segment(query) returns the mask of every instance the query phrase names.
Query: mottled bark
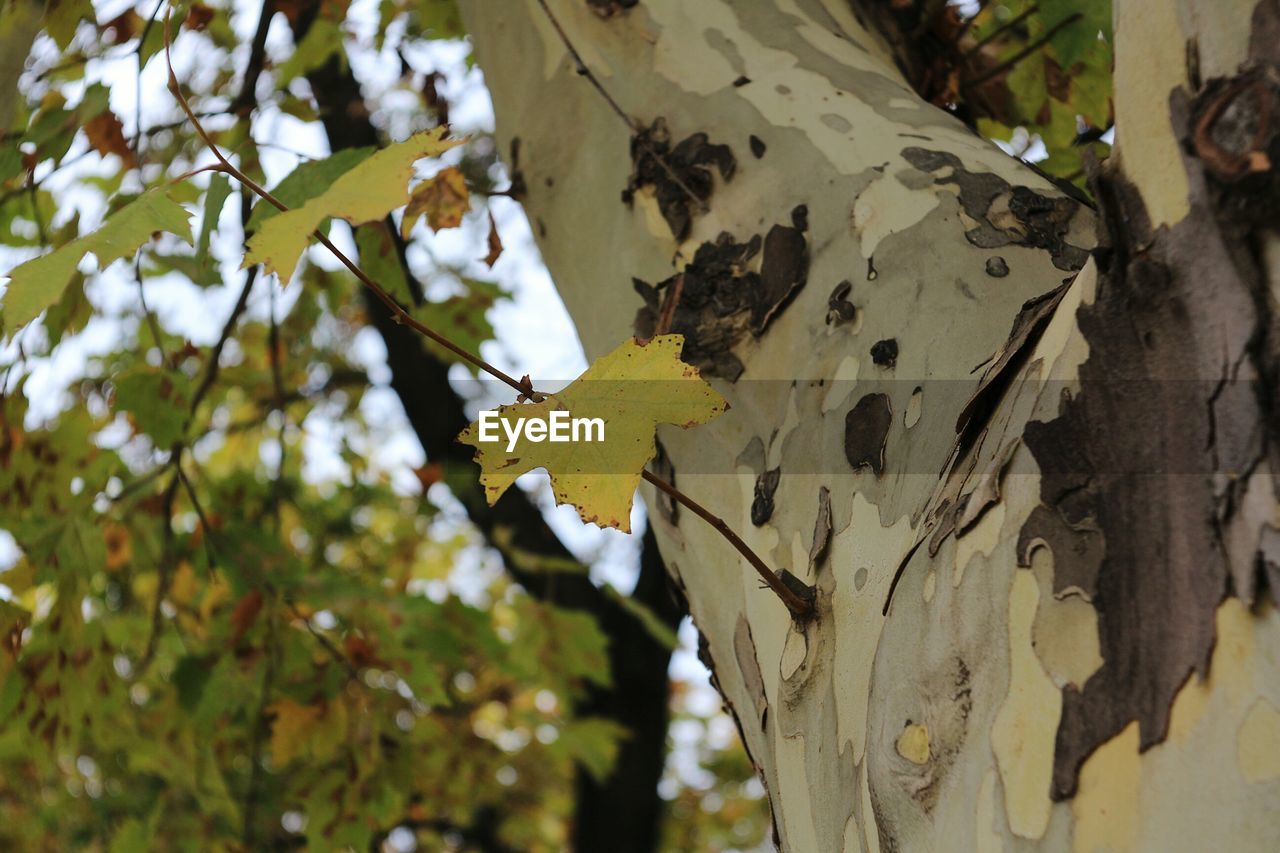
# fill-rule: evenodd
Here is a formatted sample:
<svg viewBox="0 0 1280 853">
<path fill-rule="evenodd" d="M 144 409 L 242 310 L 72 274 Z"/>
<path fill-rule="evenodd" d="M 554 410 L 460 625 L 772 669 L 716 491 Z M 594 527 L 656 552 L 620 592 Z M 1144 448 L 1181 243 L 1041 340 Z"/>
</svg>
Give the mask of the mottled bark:
<svg viewBox="0 0 1280 853">
<path fill-rule="evenodd" d="M 518 139 L 526 205 L 540 248 L 592 357 L 653 322 L 666 294 L 681 288 L 671 327 L 687 336 L 686 356 L 715 378 L 733 409 L 708 427 L 660 435 L 680 487 L 724 517 L 761 553 L 818 589 L 818 618 L 799 629 L 718 537 L 695 518 L 653 514 L 666 565 L 685 590 L 721 690 L 769 791 L 780 841 L 787 850 L 1277 849 L 1280 835 L 1280 622 L 1272 599 L 1280 560 L 1275 475 L 1276 147 L 1276 3 L 1134 0 L 1117 4 L 1119 154 L 1095 178 L 1099 216 L 917 97 L 901 75 L 901 46 L 864 27 L 846 0 L 648 0 L 605 17 L 580 0 L 547 2 L 577 52 L 625 118 L 582 76 L 537 0 L 472 0 L 463 6 L 495 102 L 503 151 Z"/>
</svg>

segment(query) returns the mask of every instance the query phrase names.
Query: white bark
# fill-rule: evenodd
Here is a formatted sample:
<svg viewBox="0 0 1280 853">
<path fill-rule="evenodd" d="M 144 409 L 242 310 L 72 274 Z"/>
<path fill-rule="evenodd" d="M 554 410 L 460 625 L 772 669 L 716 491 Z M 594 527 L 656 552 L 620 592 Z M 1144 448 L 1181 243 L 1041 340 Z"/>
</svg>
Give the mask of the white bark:
<svg viewBox="0 0 1280 853">
<path fill-rule="evenodd" d="M 978 436 L 942 477 L 957 441 L 956 421 L 1026 301 L 1054 290 L 1093 241 L 1093 220 L 1041 177 L 916 98 L 844 0 L 645 0 L 627 13 L 602 20 L 580 0 L 552 0 L 549 5 L 597 79 L 641 125 L 665 117 L 674 143 L 698 131 L 734 150 L 738 171 L 717 186 L 684 243 L 677 245 L 649 189 L 640 189 L 631 208 L 619 199 L 631 170 L 628 127 L 581 76 L 536 0 L 469 0 L 462 5 L 496 106 L 502 151 L 517 137 L 528 212 L 544 256 L 592 358 L 629 336 L 640 301 L 629 280 L 662 281 L 723 230 L 742 243 L 808 206 L 808 281 L 761 336 L 744 335 L 733 351 L 746 367 L 738 381 L 717 383 L 734 408 L 708 427 L 660 434 L 682 489 L 726 519 L 765 558 L 817 587 L 819 616 L 802 631 L 716 532 L 687 512 L 674 525 L 652 511 L 663 553 L 707 642 L 715 673 L 768 790 L 783 848 L 796 851 L 1065 849 L 1280 850 L 1280 620 L 1271 604 L 1227 598 L 1216 611 L 1217 642 L 1206 682 L 1194 675 L 1174 700 L 1168 736 L 1139 755 L 1138 723 L 1131 723 L 1087 758 L 1074 797 L 1056 803 L 1049 797 L 1064 687 L 1078 688 L 1102 667 L 1097 610 L 1085 595 L 1055 592 L 1053 547 L 1030 548 L 1030 568 L 1017 568 L 1019 535 L 1042 499 L 1038 460 L 1020 438 L 1026 421 L 1055 419 L 1064 387 L 1079 393 L 1078 370 L 1090 353 L 1075 312 L 1094 300 L 1099 278 L 1092 261 L 1076 278 Z M 1246 49 L 1249 1 L 1228 13 L 1207 1 L 1134 0 L 1118 10 L 1120 158 L 1156 225 L 1181 222 L 1194 204 L 1169 118 L 1168 92 L 1183 81 L 1186 35 L 1200 32 L 1202 74 L 1233 74 Z M 846 459 L 846 417 L 860 399 L 887 394 L 892 412 L 881 475 Z M 753 526 L 750 511 L 758 474 L 782 468 L 769 521 Z M 828 325 L 828 298 L 847 279 L 859 314 L 853 323 Z M 826 557 L 809 565 L 823 488 L 829 491 L 832 534 Z M 1057 206 L 1068 231 L 1057 236 L 1017 200 Z M 899 343 L 895 367 L 874 365 L 869 349 L 885 338 Z M 1254 493 L 1250 531 L 1275 515 L 1275 499 Z M 906 563 L 887 618 L 881 615 L 895 572 Z M 972 493 L 967 511 L 947 517 L 957 498 Z M 1007 277 L 988 274 L 996 255 L 1009 267 Z M 767 146 L 760 159 L 748 147 L 752 134 Z"/>
</svg>

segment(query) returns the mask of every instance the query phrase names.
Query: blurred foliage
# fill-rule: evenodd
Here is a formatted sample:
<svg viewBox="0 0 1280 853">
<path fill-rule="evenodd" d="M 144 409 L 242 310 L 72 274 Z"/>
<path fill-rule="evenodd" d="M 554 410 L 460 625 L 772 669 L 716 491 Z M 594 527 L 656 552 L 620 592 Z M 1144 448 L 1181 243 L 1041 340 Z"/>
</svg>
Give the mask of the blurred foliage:
<svg viewBox="0 0 1280 853">
<path fill-rule="evenodd" d="M 899 57 L 914 87 L 930 102 L 951 110 L 985 136 L 1003 142 L 1007 150 L 1032 162 L 1049 174 L 1085 188 L 1086 152 L 1100 160 L 1108 155 L 1111 146 L 1101 138 L 1113 125 L 1112 84 L 1113 43 L 1110 0 L 987 0 L 940 3 L 915 0 L 902 27 L 911 35 Z"/>
</svg>

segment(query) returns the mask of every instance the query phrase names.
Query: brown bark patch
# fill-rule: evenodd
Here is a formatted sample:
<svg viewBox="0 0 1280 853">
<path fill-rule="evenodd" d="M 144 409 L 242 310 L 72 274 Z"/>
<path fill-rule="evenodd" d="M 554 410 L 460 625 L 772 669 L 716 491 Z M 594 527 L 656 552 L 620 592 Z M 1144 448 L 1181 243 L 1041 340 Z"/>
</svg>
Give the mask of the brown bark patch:
<svg viewBox="0 0 1280 853">
<path fill-rule="evenodd" d="M 643 187 L 652 187 L 661 213 L 676 240 L 683 241 L 688 235 L 694 214 L 704 207 L 714 188 L 713 170 L 718 171 L 723 180 L 730 181 L 736 169 L 736 160 L 731 149 L 725 144 L 712 144 L 705 132 L 694 133 L 673 146 L 670 133 L 664 118 L 659 117 L 647 128 L 643 128 L 632 138 L 631 149 L 633 171 L 623 195 L 624 202 L 630 204 L 636 191 Z"/>
<path fill-rule="evenodd" d="M 885 393 L 865 394 L 846 415 L 845 436 L 845 453 L 850 465 L 856 470 L 867 466 L 878 476 L 883 473 L 885 466 L 885 449 L 888 433 L 892 423 L 892 410 L 889 398 Z"/>
<path fill-rule="evenodd" d="M 1275 430 L 1267 376 L 1273 376 L 1274 348 L 1266 342 L 1265 278 L 1244 246 L 1246 237 L 1223 213 L 1224 196 L 1206 178 L 1219 164 L 1188 158 L 1192 211 L 1181 223 L 1151 232 L 1138 193 L 1107 168 L 1092 181 L 1102 207 L 1097 298 L 1077 311 L 1077 326 L 1089 345 L 1089 356 L 1079 369 L 1079 392 L 1063 389 L 1056 419 L 1028 423 L 1023 437 L 1042 471 L 1041 502 L 1020 532 L 1019 563 L 1026 565 L 1035 547 L 1048 547 L 1054 555 L 1056 593 L 1082 593 L 1097 609 L 1100 650 L 1105 663 L 1081 688 L 1065 687 L 1051 793 L 1057 801 L 1074 795 L 1080 766 L 1092 752 L 1136 719 L 1144 751 L 1166 738 L 1172 700 L 1193 672 L 1206 676 L 1215 638 L 1214 611 L 1234 586 L 1227 541 L 1236 525 L 1253 523 L 1238 511 L 1251 472 L 1265 464 Z M 1186 126 L 1186 151 L 1195 151 L 1191 121 L 1173 97 L 1174 124 Z"/>
<path fill-rule="evenodd" d="M 739 244 L 728 232 L 722 232 L 715 241 L 703 243 L 682 271 L 655 285 L 633 278 L 634 288 L 644 301 L 634 320 L 635 334 L 642 339 L 653 336 L 661 327 L 684 336 L 683 358 L 704 374 L 737 381 L 745 366 L 732 349 L 749 334 L 761 336 L 806 283 L 809 261 L 806 209 L 802 205 L 792 211 L 792 225 L 774 225 L 763 240 L 758 234 Z"/>
</svg>

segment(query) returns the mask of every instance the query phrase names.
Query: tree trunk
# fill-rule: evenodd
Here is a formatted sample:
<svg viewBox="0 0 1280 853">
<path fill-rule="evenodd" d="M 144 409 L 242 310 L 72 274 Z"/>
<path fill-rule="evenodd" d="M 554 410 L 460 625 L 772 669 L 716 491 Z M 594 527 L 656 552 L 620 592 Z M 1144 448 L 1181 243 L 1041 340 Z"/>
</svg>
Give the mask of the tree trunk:
<svg viewBox="0 0 1280 853">
<path fill-rule="evenodd" d="M 591 357 L 652 328 L 660 300 L 680 286 L 671 328 L 686 335 L 685 356 L 714 378 L 733 408 L 707 427 L 659 434 L 679 487 L 726 519 L 767 560 L 817 588 L 817 618 L 800 626 L 707 524 L 648 499 L 666 566 L 685 591 L 720 688 L 768 791 L 784 850 L 1280 849 L 1280 539 L 1276 486 L 1277 187 L 1280 7 L 1275 0 L 1125 0 L 1117 3 L 1117 154 L 1092 179 L 1098 213 L 916 97 L 896 69 L 888 43 L 844 0 L 650 0 L 604 3 L 532 0 L 473 0 L 463 4 L 535 235 Z M 590 73 L 579 74 L 559 27 Z"/>
</svg>

